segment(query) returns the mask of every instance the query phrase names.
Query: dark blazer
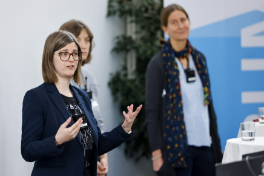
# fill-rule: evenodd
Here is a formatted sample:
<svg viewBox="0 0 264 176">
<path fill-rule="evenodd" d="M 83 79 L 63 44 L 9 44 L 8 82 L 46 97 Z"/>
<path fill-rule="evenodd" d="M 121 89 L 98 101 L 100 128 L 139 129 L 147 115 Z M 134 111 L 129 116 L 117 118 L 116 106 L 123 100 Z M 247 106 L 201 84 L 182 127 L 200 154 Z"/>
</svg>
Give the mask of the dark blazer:
<svg viewBox="0 0 264 176">
<path fill-rule="evenodd" d="M 151 152 L 161 148 L 163 154 L 164 164 L 161 169 L 164 170 L 171 171 L 170 173 L 175 173 L 167 160 L 167 153 L 165 147 L 165 143 L 163 129 L 163 114 L 165 107 L 165 98 L 162 97 L 164 86 L 165 72 L 164 63 L 162 55 L 162 50 L 161 50 L 153 56 L 148 65 L 146 73 L 146 102 L 145 106 L 146 110 L 146 121 L 148 132 L 148 136 L 150 144 Z M 210 129 L 210 133 L 212 140 L 212 145 L 211 145 L 214 155 L 216 164 L 222 161 L 222 153 L 220 143 L 220 139 L 218 134 L 217 125 L 217 121 L 215 112 L 213 106 L 213 102 L 211 101 L 208 107 L 209 111 Z M 166 176 L 170 176 L 168 171 Z M 172 174 L 170 175 L 176 175 Z"/>
<path fill-rule="evenodd" d="M 32 176 L 83 176 L 84 160 L 84 151 L 79 134 L 72 140 L 63 144 L 58 148 L 56 147 L 55 140 L 55 136 L 59 128 L 70 116 L 70 115 L 58 90 L 54 84 L 43 83 L 43 84 L 36 88 L 30 90 L 26 93 L 23 101 L 22 118 L 22 129 L 21 152 L 22 156 L 26 161 L 31 162 L 35 161 L 32 173 Z M 95 150 L 93 158 L 94 160 L 92 164 L 93 171 L 93 175 L 96 176 L 97 168 L 97 156 L 108 152 L 123 143 L 126 139 L 130 138 L 133 134 L 127 134 L 120 125 L 113 129 L 112 131 L 101 134 L 100 130 L 98 127 L 92 111 L 90 99 L 87 93 L 71 85 L 70 87 L 77 100 L 84 111 L 94 134 Z M 68 127 L 74 124 L 73 119 Z"/>
</svg>

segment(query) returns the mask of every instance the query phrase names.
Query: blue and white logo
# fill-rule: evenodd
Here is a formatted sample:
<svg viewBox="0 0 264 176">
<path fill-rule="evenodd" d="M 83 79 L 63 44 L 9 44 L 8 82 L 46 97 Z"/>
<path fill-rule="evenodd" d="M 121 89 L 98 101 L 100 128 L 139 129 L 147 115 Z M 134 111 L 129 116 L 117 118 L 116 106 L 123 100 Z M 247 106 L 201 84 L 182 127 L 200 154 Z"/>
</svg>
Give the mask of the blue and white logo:
<svg viewBox="0 0 264 176">
<path fill-rule="evenodd" d="M 258 118 L 257 113 L 257 107 L 264 107 L 264 13 L 256 10 L 241 15 L 192 30 L 190 34 L 190 43 L 206 56 L 210 75 L 212 93 L 214 105 L 218 119 L 218 130 L 220 135 L 222 150 L 225 146 L 226 140 L 237 137 L 239 128 L 239 124 L 247 118 L 247 120 L 252 120 L 252 118 Z"/>
</svg>

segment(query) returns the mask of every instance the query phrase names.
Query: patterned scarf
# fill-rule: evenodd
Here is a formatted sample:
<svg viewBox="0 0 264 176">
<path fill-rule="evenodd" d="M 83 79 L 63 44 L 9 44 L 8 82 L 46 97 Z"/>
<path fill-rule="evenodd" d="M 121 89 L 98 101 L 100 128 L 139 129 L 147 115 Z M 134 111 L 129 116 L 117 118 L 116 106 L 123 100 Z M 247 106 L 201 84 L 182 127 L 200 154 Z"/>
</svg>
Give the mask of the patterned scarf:
<svg viewBox="0 0 264 176">
<path fill-rule="evenodd" d="M 187 44 L 185 49 L 179 52 L 175 52 L 170 43 L 168 42 L 165 43 L 163 49 L 163 54 L 165 70 L 165 89 L 166 93 L 165 100 L 164 125 L 164 135 L 166 143 L 167 154 L 169 162 L 171 163 L 172 167 L 186 167 L 186 164 L 183 156 L 182 156 L 187 149 L 188 145 L 182 105 L 181 91 L 180 84 L 180 77 L 177 62 L 175 61 L 175 57 L 179 58 L 187 58 L 191 54 L 200 77 L 202 82 L 204 93 L 204 103 L 208 105 L 211 100 L 211 96 L 210 87 L 209 77 L 206 62 L 204 56 L 192 46 L 190 44 L 187 40 Z M 200 81 L 197 78 L 196 81 Z"/>
</svg>

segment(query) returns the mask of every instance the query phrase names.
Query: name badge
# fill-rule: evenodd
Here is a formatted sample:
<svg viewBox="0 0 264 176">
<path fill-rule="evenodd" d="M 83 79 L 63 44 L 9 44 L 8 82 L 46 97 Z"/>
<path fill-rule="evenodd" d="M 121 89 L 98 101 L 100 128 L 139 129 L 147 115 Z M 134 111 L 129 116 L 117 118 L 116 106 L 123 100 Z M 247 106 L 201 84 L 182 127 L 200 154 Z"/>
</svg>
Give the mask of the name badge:
<svg viewBox="0 0 264 176">
<path fill-rule="evenodd" d="M 195 71 L 191 69 L 186 69 L 185 71 L 186 75 L 187 83 L 194 82 L 196 80 L 195 75 Z"/>
</svg>

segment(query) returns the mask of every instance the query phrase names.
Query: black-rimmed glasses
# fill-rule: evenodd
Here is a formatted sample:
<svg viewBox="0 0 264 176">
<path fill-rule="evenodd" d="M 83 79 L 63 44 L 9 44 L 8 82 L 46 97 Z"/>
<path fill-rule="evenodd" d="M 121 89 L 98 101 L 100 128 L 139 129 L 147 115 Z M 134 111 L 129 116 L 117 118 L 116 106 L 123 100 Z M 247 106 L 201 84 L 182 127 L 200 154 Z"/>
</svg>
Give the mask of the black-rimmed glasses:
<svg viewBox="0 0 264 176">
<path fill-rule="evenodd" d="M 76 51 L 71 53 L 67 52 L 62 52 L 58 53 L 61 60 L 64 61 L 68 61 L 69 60 L 71 55 L 72 55 L 73 59 L 76 61 L 78 61 L 82 59 L 81 56 L 82 55 L 81 51 Z"/>
</svg>

